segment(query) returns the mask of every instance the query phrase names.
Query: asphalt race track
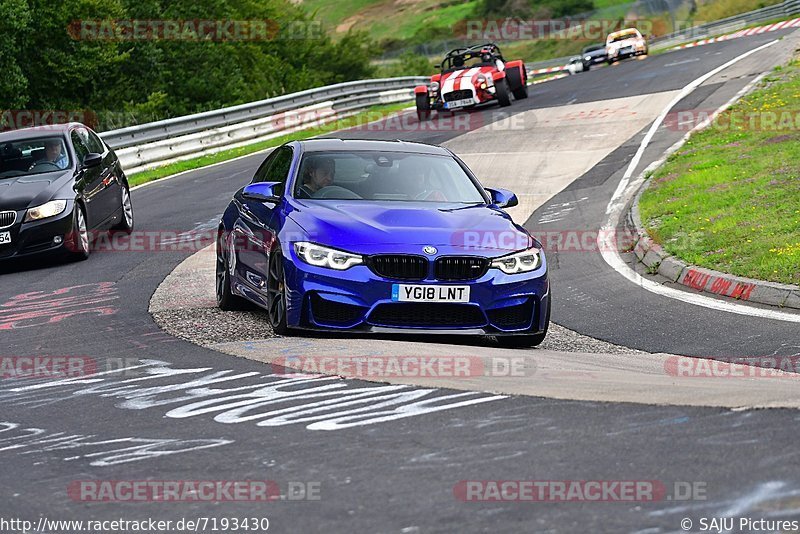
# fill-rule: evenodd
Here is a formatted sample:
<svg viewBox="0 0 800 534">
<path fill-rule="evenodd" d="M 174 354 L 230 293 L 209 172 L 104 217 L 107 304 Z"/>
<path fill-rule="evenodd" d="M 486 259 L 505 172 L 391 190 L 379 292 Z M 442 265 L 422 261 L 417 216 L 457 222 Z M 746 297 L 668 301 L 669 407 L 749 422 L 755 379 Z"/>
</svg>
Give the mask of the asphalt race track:
<svg viewBox="0 0 800 534">
<path fill-rule="evenodd" d="M 17 264 L 3 267 L 0 294 L 0 336 L 3 356 L 84 356 L 117 370 L 106 375 L 57 384 L 30 380 L 0 381 L 0 483 L 7 489 L 0 504 L 0 516 L 28 519 L 177 519 L 211 517 L 267 517 L 275 532 L 452 532 L 456 527 L 463 532 L 677 532 L 682 518 L 741 516 L 790 520 L 799 516 L 800 475 L 795 427 L 800 416 L 794 409 L 740 410 L 556 400 L 405 387 L 333 379 L 282 383 L 261 363 L 220 353 L 168 336 L 153 321 L 147 307 L 156 288 L 191 252 L 97 252 L 86 262 L 48 266 Z M 645 351 L 712 357 L 800 354 L 797 323 L 758 319 L 690 305 L 652 294 L 622 278 L 596 254 L 560 254 L 550 260 L 555 299 L 553 321 L 585 335 Z M 775 32 L 630 61 L 531 87 L 530 97 L 507 108 L 514 114 L 680 90 L 691 81 L 747 51 L 787 34 Z M 249 182 L 263 154 L 188 173 L 133 191 L 138 232 L 178 232 L 216 228 L 216 220 L 234 191 Z M 542 503 L 520 502 L 461 502 L 459 481 L 518 480 L 660 480 L 671 497 L 652 502 Z M 83 480 L 266 480 L 275 481 L 286 498 L 270 503 L 224 502 L 84 502 L 68 489 Z M 605 222 L 607 204 L 647 129 L 641 128 L 527 218 L 529 229 L 596 230 Z M 683 100 L 676 109 L 715 109 L 780 60 L 779 44 L 730 67 Z M 301 389 L 325 386 L 373 407 L 356 418 L 321 412 Z M 463 131 L 438 131 L 422 127 L 409 131 L 360 131 L 343 134 L 353 137 L 401 138 L 458 147 Z M 231 397 L 261 389 L 286 392 L 280 412 L 236 412 Z M 641 160 L 640 171 L 684 134 L 662 128 Z M 675 482 L 704 487 L 704 498 L 679 502 Z M 409 411 L 385 415 L 379 404 L 384 397 L 404 402 Z M 496 107 L 471 113 L 485 125 L 500 119 Z M 487 138 L 485 151 L 499 151 L 500 138 Z M 313 497 L 291 499 L 302 483 Z"/>
</svg>

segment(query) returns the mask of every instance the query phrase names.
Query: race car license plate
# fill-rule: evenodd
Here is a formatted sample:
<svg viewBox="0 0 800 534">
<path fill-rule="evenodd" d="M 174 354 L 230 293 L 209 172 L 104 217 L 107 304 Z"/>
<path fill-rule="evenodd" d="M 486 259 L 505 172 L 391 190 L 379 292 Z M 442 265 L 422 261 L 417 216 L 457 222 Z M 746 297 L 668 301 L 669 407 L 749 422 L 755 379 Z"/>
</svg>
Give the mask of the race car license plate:
<svg viewBox="0 0 800 534">
<path fill-rule="evenodd" d="M 7 232 L 0 232 L 0 245 L 9 244 L 11 243 L 11 236 L 10 232 L 6 231 Z"/>
<path fill-rule="evenodd" d="M 460 303 L 469 302 L 470 292 L 470 286 L 418 285 L 392 284 L 392 300 L 402 302 L 451 302 Z"/>
<path fill-rule="evenodd" d="M 445 103 L 445 109 L 453 109 L 468 106 L 474 104 L 474 99 L 469 98 L 465 99 L 457 100 Z"/>
</svg>

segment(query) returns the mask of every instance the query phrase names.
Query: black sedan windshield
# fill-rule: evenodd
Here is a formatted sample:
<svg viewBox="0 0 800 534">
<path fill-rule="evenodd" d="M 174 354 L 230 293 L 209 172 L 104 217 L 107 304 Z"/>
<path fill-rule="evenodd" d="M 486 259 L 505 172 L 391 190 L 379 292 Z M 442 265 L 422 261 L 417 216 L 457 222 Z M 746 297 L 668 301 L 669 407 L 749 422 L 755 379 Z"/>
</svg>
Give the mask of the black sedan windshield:
<svg viewBox="0 0 800 534">
<path fill-rule="evenodd" d="M 295 198 L 410 201 L 469 203 L 482 203 L 486 201 L 479 188 L 454 158 L 448 156 L 377 151 L 373 152 L 330 152 L 306 154 L 303 158 L 294 191 Z"/>
<path fill-rule="evenodd" d="M 71 162 L 63 137 L 57 136 L 51 136 L 24 140 L 7 142 L 0 145 L 0 179 L 57 171 L 68 168 Z"/>
</svg>

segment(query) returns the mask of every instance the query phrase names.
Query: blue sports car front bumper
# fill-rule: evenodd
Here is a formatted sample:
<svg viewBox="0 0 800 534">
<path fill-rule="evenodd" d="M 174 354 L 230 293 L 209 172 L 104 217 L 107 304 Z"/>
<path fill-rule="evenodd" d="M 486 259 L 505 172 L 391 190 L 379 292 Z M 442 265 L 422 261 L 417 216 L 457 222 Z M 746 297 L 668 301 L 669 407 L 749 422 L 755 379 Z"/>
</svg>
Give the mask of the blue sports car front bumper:
<svg viewBox="0 0 800 534">
<path fill-rule="evenodd" d="M 368 332 L 413 331 L 443 333 L 449 332 L 496 335 L 511 334 L 533 334 L 545 330 L 549 290 L 546 262 L 542 253 L 541 264 L 534 272 L 507 275 L 498 269 L 491 268 L 475 280 L 437 280 L 432 269 L 424 279 L 400 280 L 383 277 L 365 264 L 355 266 L 343 271 L 309 265 L 296 256 L 293 250 L 284 250 L 287 293 L 287 324 L 291 327 L 314 329 L 352 330 Z M 394 287 L 398 284 L 448 286 L 470 286 L 469 302 L 398 302 L 392 298 Z"/>
</svg>

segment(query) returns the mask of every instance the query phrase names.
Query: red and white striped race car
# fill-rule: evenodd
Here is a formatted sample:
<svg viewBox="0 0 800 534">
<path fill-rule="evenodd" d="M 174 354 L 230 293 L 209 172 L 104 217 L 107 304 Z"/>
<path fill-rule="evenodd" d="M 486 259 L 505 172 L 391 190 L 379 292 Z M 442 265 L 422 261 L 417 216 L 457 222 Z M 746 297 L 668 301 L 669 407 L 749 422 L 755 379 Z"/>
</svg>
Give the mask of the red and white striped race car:
<svg viewBox="0 0 800 534">
<path fill-rule="evenodd" d="M 510 106 L 512 94 L 515 99 L 523 99 L 528 97 L 527 75 L 523 60 L 505 62 L 497 45 L 492 42 L 467 48 L 454 49 L 445 56 L 441 66 L 441 73 L 433 75 L 429 85 L 422 85 L 415 88 L 417 115 L 421 121 L 429 118 L 432 110 L 455 110 L 497 100 L 500 106 Z"/>
</svg>

